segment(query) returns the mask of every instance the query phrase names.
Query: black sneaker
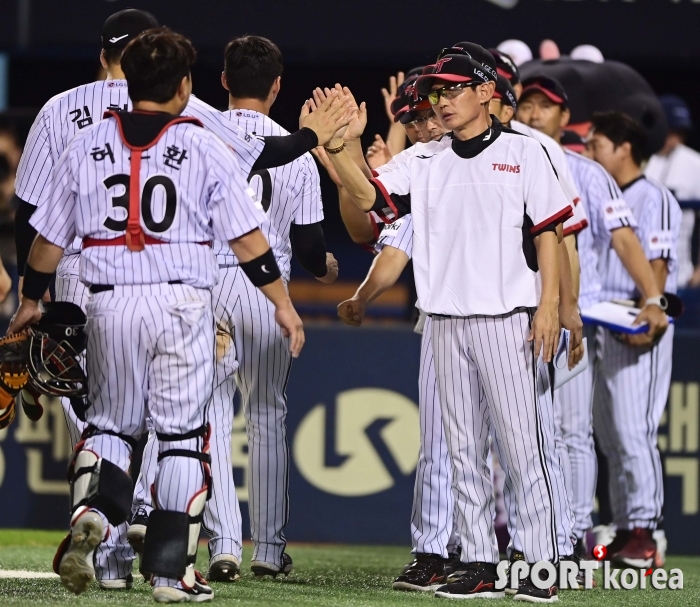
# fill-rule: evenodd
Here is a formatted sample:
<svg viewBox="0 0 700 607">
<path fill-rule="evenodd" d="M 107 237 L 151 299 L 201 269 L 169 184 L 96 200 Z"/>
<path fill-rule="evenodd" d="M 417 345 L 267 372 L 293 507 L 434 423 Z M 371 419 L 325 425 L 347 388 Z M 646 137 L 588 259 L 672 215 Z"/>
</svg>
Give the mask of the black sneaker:
<svg viewBox="0 0 700 607">
<path fill-rule="evenodd" d="M 137 554 L 142 555 L 149 515 L 145 508 L 138 508 L 136 513 L 132 517 L 127 533 L 127 540 Z"/>
<path fill-rule="evenodd" d="M 391 587 L 395 590 L 422 591 L 433 591 L 439 586 L 445 584 L 446 580 L 446 560 L 438 555 L 417 553 L 413 561 L 405 567 L 402 574 L 396 578 Z"/>
<path fill-rule="evenodd" d="M 516 601 L 522 601 L 536 603 L 551 603 L 559 601 L 558 594 L 558 590 L 556 586 L 552 586 L 548 588 L 544 589 L 537 588 L 532 582 L 529 576 L 522 581 L 513 599 Z"/>
<path fill-rule="evenodd" d="M 283 553 L 282 555 L 280 564 L 275 564 L 262 561 L 253 560 L 251 563 L 251 570 L 257 578 L 261 578 L 268 576 L 275 578 L 281 573 L 287 576 L 293 571 L 293 562 L 291 557 L 287 553 Z"/>
<path fill-rule="evenodd" d="M 520 551 L 513 550 L 509 560 L 511 565 L 516 561 L 525 561 L 524 553 Z M 517 592 L 517 588 L 511 588 L 508 584 L 504 590 L 505 595 L 514 596 Z M 507 572 L 508 583 L 510 583 L 510 566 Z"/>
<path fill-rule="evenodd" d="M 446 583 L 451 583 L 455 581 L 465 573 L 466 573 L 466 564 L 461 561 L 461 552 L 449 553 L 448 558 L 445 564 Z"/>
<path fill-rule="evenodd" d="M 491 598 L 496 599 L 505 597 L 504 592 L 496 590 L 496 585 L 497 577 L 495 564 L 475 562 L 464 564 L 465 572 L 462 576 L 453 582 L 439 587 L 434 594 L 437 597 L 453 599 Z"/>
</svg>

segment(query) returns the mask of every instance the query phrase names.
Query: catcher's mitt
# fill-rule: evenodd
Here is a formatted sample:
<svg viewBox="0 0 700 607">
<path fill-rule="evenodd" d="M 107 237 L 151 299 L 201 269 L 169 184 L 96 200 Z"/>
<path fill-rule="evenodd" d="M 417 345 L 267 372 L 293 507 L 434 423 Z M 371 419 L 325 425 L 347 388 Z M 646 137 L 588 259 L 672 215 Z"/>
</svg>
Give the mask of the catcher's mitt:
<svg viewBox="0 0 700 607">
<path fill-rule="evenodd" d="M 29 379 L 28 367 L 29 345 L 27 333 L 21 333 L 0 338 L 0 429 L 10 426 L 15 417 L 15 397 L 27 383 Z"/>
</svg>

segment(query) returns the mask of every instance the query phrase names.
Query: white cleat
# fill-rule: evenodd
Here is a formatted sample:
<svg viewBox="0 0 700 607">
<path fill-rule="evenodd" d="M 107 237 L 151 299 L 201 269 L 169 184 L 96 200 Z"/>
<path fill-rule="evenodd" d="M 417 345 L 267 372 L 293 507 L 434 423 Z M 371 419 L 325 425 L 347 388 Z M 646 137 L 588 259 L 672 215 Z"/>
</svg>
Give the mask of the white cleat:
<svg viewBox="0 0 700 607">
<path fill-rule="evenodd" d="M 189 590 L 165 586 L 160 586 L 153 589 L 153 599 L 158 603 L 183 603 L 190 602 L 194 603 L 211 601 L 214 595 L 213 591 L 205 582 L 197 581 L 195 583 L 193 588 Z"/>
<path fill-rule="evenodd" d="M 607 546 L 615 539 L 616 533 L 616 527 L 611 524 L 609 525 L 600 525 L 593 527 L 592 531 L 595 537 L 595 545 L 602 545 Z"/>
<path fill-rule="evenodd" d="M 99 587 L 101 590 L 105 590 L 109 591 L 114 590 L 128 590 L 132 589 L 133 585 L 133 578 L 130 573 L 126 578 L 114 579 L 108 579 L 98 580 Z"/>
<path fill-rule="evenodd" d="M 71 531 L 70 543 L 60 561 L 58 572 L 64 587 L 71 592 L 78 595 L 87 590 L 95 574 L 93 563 L 93 554 L 95 549 L 101 542 L 104 535 L 104 531 L 101 517 L 97 513 L 87 510 L 79 516 L 72 526 Z"/>
<path fill-rule="evenodd" d="M 654 560 L 654 568 L 662 568 L 665 566 L 666 558 L 666 553 L 668 544 L 664 529 L 658 529 L 654 531 L 652 536 L 656 543 L 657 548 Z"/>
</svg>

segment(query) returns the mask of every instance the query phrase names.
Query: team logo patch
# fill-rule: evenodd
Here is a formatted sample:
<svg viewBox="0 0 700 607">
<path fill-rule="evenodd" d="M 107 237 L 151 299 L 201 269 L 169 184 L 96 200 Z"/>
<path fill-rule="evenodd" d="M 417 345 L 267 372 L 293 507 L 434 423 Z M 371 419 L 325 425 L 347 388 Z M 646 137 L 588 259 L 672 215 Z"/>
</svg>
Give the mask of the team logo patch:
<svg viewBox="0 0 700 607">
<path fill-rule="evenodd" d="M 444 57 L 436 62 L 434 70 L 434 73 L 440 73 L 445 63 L 452 60 L 450 57 Z"/>
<path fill-rule="evenodd" d="M 106 85 L 109 88 L 123 87 L 125 88 L 128 86 L 126 82 L 120 81 L 108 81 Z"/>
<path fill-rule="evenodd" d="M 508 164 L 492 163 L 493 170 L 501 172 L 520 173 L 520 165 L 512 165 Z"/>
<path fill-rule="evenodd" d="M 655 251 L 673 248 L 673 233 L 667 229 L 663 231 L 655 231 L 650 233 L 648 240 L 648 246 L 650 250 Z"/>
<path fill-rule="evenodd" d="M 631 210 L 624 200 L 620 200 L 610 201 L 604 206 L 605 214 L 605 219 L 609 221 L 611 220 L 634 217 Z"/>
</svg>

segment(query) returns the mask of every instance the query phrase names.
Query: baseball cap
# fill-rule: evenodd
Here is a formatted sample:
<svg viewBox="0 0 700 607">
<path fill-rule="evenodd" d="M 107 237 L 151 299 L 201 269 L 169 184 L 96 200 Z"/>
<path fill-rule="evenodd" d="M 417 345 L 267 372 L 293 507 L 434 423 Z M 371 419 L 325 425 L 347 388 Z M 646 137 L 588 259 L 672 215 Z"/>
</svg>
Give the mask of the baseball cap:
<svg viewBox="0 0 700 607">
<path fill-rule="evenodd" d="M 153 28 L 160 26 L 155 16 L 148 12 L 130 8 L 127 8 L 108 17 L 104 24 L 102 34 L 102 49 L 124 48 L 128 43 L 144 31 Z"/>
<path fill-rule="evenodd" d="M 418 66 L 411 69 L 407 72 L 405 74 L 405 78 L 407 79 L 413 76 L 417 76 L 422 74 L 425 66 Z"/>
<path fill-rule="evenodd" d="M 499 74 L 493 98 L 500 99 L 504 103 L 511 105 L 515 112 L 517 108 L 517 99 L 515 91 L 507 78 Z"/>
<path fill-rule="evenodd" d="M 578 133 L 570 129 L 566 129 L 561 132 L 560 144 L 564 147 L 574 152 L 581 153 L 586 149 L 586 140 Z"/>
<path fill-rule="evenodd" d="M 416 95 L 415 88 L 415 84 L 418 78 L 418 75 L 414 75 L 405 79 L 403 83 L 398 88 L 397 95 L 391 103 L 391 111 L 394 116 L 394 122 L 398 122 L 403 115 L 408 112 L 413 101 L 413 96 Z"/>
<path fill-rule="evenodd" d="M 463 41 L 455 44 L 450 48 L 442 50 L 439 59 L 446 54 L 460 54 L 465 53 L 477 62 L 481 64 L 488 75 L 491 76 L 491 80 L 495 81 L 497 78 L 497 64 L 495 59 L 491 53 L 485 48 L 478 44 L 471 42 Z"/>
<path fill-rule="evenodd" d="M 669 94 L 658 97 L 663 109 L 670 130 L 692 130 L 693 124 L 689 108 L 685 101 L 676 95 Z"/>
<path fill-rule="evenodd" d="M 438 59 L 431 72 L 418 78 L 416 88 L 419 95 L 428 95 L 435 80 L 457 83 L 464 83 L 474 81 L 481 83 L 486 83 L 497 79 L 488 73 L 480 63 L 467 54 L 447 54 Z"/>
<path fill-rule="evenodd" d="M 498 76 L 503 76 L 514 85 L 520 83 L 521 80 L 518 68 L 512 58 L 508 54 L 496 49 L 489 49 L 489 51 L 495 59 Z"/>
<path fill-rule="evenodd" d="M 568 98 L 563 87 L 558 81 L 553 78 L 542 76 L 535 76 L 523 80 L 523 89 L 519 101 L 522 103 L 527 96 L 535 92 L 539 92 L 543 94 L 553 102 L 567 109 L 568 105 Z"/>
</svg>

